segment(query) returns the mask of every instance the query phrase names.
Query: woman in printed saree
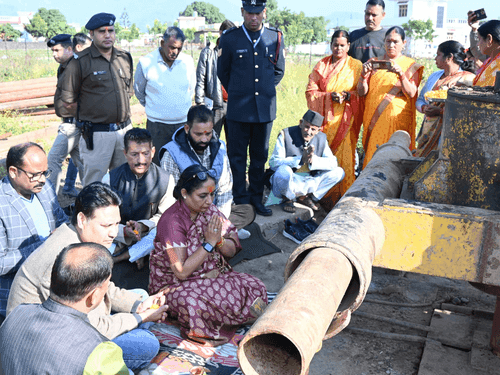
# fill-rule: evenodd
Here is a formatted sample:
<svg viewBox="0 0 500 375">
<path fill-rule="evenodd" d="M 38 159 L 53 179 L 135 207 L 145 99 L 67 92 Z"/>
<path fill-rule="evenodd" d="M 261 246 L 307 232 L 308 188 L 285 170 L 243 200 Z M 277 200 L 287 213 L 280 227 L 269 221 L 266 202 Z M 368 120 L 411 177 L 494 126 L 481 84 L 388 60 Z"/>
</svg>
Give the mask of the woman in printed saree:
<svg viewBox="0 0 500 375">
<path fill-rule="evenodd" d="M 415 149 L 416 115 L 416 102 L 419 85 L 421 81 L 424 67 L 412 59 L 401 54 L 406 43 L 404 30 L 397 25 L 388 29 L 385 39 L 386 54 L 382 60 L 372 59 L 364 64 L 358 86 L 358 94 L 362 97 L 366 96 L 363 120 L 363 145 L 365 153 L 363 167 L 367 165 L 377 148 L 387 142 L 392 134 L 398 130 L 404 130 L 410 134 L 411 142 L 410 149 Z"/>
<path fill-rule="evenodd" d="M 488 56 L 488 58 L 477 72 L 474 82 L 474 86 L 495 86 L 496 72 L 500 70 L 500 20 L 490 20 L 479 27 L 478 30 L 479 41 L 478 46 L 482 53 Z"/>
<path fill-rule="evenodd" d="M 357 83 L 361 74 L 362 64 L 359 60 L 354 59 L 347 54 L 350 47 L 348 31 L 338 30 L 332 35 L 331 44 L 332 54 L 324 58 L 317 63 L 309 77 L 306 93 L 308 108 L 321 114 L 324 118 L 322 130 L 327 136 L 328 143 L 339 164 L 345 170 L 345 178 L 340 184 L 340 192 L 342 196 L 355 180 L 355 152 L 362 120 L 362 107 L 356 92 Z"/>
<path fill-rule="evenodd" d="M 150 258 L 150 292 L 170 288 L 170 292 L 166 294 L 166 302 L 169 306 L 169 315 L 180 327 L 182 336 L 209 346 L 218 346 L 229 341 L 238 326 L 256 319 L 255 312 L 264 307 L 267 302 L 266 288 L 262 282 L 253 276 L 233 271 L 227 260 L 236 254 L 241 248 L 236 229 L 212 203 L 215 192 L 215 180 L 211 173 L 198 163 L 185 169 L 174 189 L 174 196 L 177 200 L 168 210 L 164 212 L 157 225 L 157 232 Z"/>
<path fill-rule="evenodd" d="M 447 41 L 439 44 L 435 60 L 436 65 L 440 70 L 431 74 L 420 93 L 416 103 L 416 107 L 418 111 L 425 114 L 424 120 L 417 141 L 418 147 L 414 154 L 416 156 L 425 157 L 433 150 L 437 149 L 439 142 L 442 128 L 444 108 L 444 102 L 442 99 L 446 99 L 446 90 L 454 86 L 464 84 L 470 84 L 474 78 L 474 62 L 466 60 L 467 55 L 463 46 L 458 41 Z M 437 99 L 432 99 L 432 97 L 437 97 Z"/>
</svg>

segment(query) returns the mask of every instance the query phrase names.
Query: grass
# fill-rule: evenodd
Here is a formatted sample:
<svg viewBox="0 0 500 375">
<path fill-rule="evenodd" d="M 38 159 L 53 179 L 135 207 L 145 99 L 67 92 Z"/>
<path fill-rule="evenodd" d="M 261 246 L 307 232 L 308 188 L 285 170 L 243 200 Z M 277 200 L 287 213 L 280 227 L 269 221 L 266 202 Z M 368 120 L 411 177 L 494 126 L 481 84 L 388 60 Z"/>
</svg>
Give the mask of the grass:
<svg viewBox="0 0 500 375">
<path fill-rule="evenodd" d="M 301 54 L 288 54 L 286 60 L 286 72 L 284 77 L 277 89 L 277 116 L 273 126 L 270 141 L 270 152 L 272 152 L 279 132 L 284 128 L 298 124 L 300 119 L 307 109 L 307 105 L 305 97 L 305 89 L 308 81 L 308 77 L 314 66 L 323 56 L 312 56 Z M 56 75 L 58 64 L 53 60 L 49 51 L 44 49 L 31 51 L 17 50 L 0 51 L 0 57 L 3 61 L 0 65 L 0 74 L 3 82 L 35 78 L 50 77 Z M 15 135 L 34 130 L 38 127 L 16 119 L 16 112 L 0 114 L 0 134 L 11 132 Z M 130 49 L 133 58 L 135 70 L 140 57 L 154 50 L 155 46 L 135 47 Z M 421 88 L 431 73 L 437 70 L 432 59 L 416 59 L 419 63 L 425 66 L 424 75 Z M 417 112 L 417 133 L 423 120 L 423 115 Z M 192 54 L 196 65 L 201 50 L 193 50 Z M 191 50 L 188 44 L 183 52 L 191 56 Z M 132 105 L 139 102 L 134 96 L 131 100 Z M 135 125 L 145 127 L 145 122 Z"/>
</svg>

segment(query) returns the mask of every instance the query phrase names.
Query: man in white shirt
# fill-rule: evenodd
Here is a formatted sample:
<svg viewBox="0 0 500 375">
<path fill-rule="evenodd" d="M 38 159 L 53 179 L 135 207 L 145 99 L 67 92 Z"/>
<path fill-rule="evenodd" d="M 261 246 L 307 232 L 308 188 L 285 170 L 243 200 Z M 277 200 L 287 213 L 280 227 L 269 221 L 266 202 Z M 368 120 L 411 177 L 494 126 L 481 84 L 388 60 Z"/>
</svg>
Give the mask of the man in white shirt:
<svg viewBox="0 0 500 375">
<path fill-rule="evenodd" d="M 187 113 L 190 108 L 196 84 L 196 73 L 193 59 L 189 56 L 181 53 L 185 39 L 184 33 L 177 27 L 168 27 L 163 36 L 160 48 L 141 58 L 136 70 L 134 88 L 136 96 L 141 104 L 145 107 L 147 118 L 147 129 L 153 137 L 153 146 L 158 150 L 172 139 L 173 133 L 179 128 L 185 125 L 187 118 Z M 159 166 L 159 160 L 156 155 L 153 160 Z"/>
</svg>

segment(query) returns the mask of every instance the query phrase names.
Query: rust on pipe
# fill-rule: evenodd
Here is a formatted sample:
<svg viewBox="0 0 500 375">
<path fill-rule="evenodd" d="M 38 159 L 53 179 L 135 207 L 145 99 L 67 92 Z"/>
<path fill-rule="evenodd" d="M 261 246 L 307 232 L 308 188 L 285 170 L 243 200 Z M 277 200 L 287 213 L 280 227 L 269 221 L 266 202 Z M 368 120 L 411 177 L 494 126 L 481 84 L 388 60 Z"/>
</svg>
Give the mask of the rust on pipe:
<svg viewBox="0 0 500 375">
<path fill-rule="evenodd" d="M 351 313 L 357 309 L 366 295 L 371 280 L 373 260 L 383 246 L 385 231 L 382 221 L 373 209 L 383 198 L 400 196 L 403 171 L 395 161 L 411 155 L 409 148 L 410 138 L 407 132 L 397 131 L 387 143 L 378 148 L 372 159 L 360 176 L 328 215 L 316 231 L 300 244 L 290 257 L 285 268 L 285 284 L 276 298 L 252 327 L 239 345 L 238 356 L 240 366 L 245 375 L 255 375 L 306 374 L 313 356 L 320 348 L 322 340 L 332 337 L 344 329 L 350 321 Z"/>
<path fill-rule="evenodd" d="M 9 102 L 0 104 L 0 111 L 12 110 L 23 109 L 33 107 L 52 105 L 54 104 L 54 96 L 47 97 L 34 99 L 23 100 L 21 101 Z"/>
<path fill-rule="evenodd" d="M 15 92 L 0 94 L 0 103 L 12 102 L 16 101 L 32 99 L 40 98 L 44 97 L 53 96 L 55 92 L 56 88 L 54 85 L 49 87 L 44 87 L 39 89 L 35 89 L 27 88 L 24 90 Z"/>
<path fill-rule="evenodd" d="M 319 248 L 306 256 L 302 263 L 287 283 L 286 290 L 282 290 L 266 311 L 265 315 L 261 316 L 240 344 L 238 354 L 240 365 L 245 375 L 252 375 L 305 374 L 313 356 L 320 349 L 321 341 L 331 321 L 323 317 L 334 315 L 349 284 L 353 274 L 353 269 L 349 261 L 341 252 L 328 248 Z M 284 324 L 275 325 L 275 321 L 280 321 Z M 321 277 L 311 278 L 311 274 Z M 266 332 L 261 335 L 257 332 Z"/>
<path fill-rule="evenodd" d="M 7 92 L 18 91 L 19 88 L 25 89 L 28 87 L 40 87 L 52 85 L 54 88 L 57 83 L 57 77 L 48 77 L 46 78 L 33 79 L 18 81 L 0 83 L 0 92 L 2 93 Z"/>
</svg>

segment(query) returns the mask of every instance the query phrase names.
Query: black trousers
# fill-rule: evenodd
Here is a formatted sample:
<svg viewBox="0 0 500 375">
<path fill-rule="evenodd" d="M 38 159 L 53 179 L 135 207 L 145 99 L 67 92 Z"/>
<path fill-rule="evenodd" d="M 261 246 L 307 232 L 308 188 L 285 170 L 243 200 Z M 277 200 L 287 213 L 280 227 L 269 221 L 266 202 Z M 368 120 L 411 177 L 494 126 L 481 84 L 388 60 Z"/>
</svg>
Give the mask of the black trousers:
<svg viewBox="0 0 500 375">
<path fill-rule="evenodd" d="M 264 186 L 264 168 L 268 158 L 269 142 L 273 122 L 257 123 L 251 123 L 235 121 L 226 119 L 228 133 L 226 138 L 227 144 L 228 156 L 233 176 L 233 201 L 237 204 L 249 204 L 262 201 Z M 247 191 L 246 182 L 247 148 L 250 159 L 248 171 L 249 187 Z"/>
</svg>

